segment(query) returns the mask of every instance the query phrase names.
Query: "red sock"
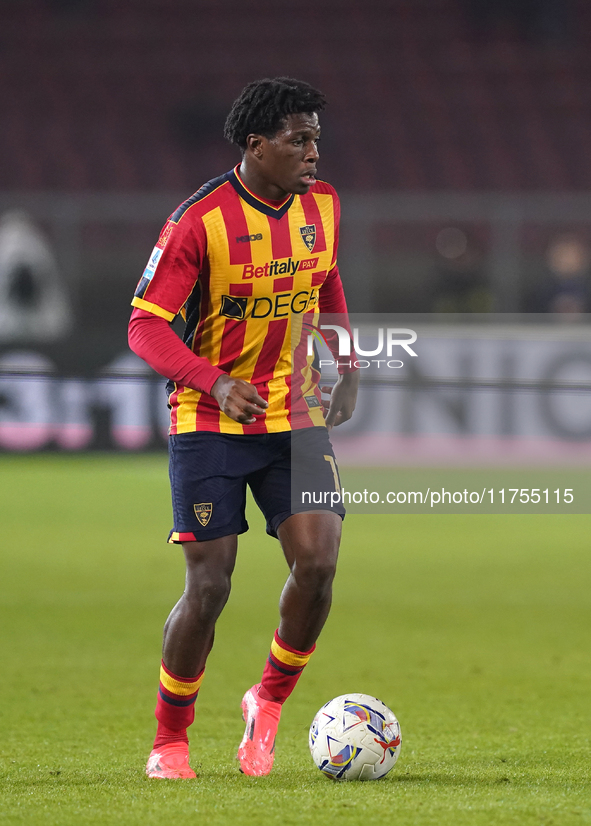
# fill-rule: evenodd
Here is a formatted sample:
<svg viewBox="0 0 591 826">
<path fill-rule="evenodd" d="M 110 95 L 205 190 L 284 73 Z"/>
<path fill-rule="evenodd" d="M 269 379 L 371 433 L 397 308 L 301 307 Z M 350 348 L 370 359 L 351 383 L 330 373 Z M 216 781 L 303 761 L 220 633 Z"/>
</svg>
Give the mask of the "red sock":
<svg viewBox="0 0 591 826">
<path fill-rule="evenodd" d="M 292 692 L 303 670 L 316 646 L 305 652 L 299 651 L 281 640 L 276 630 L 267 662 L 264 668 L 259 695 L 263 699 L 283 703 Z"/>
<path fill-rule="evenodd" d="M 162 660 L 158 696 L 155 713 L 158 725 L 154 748 L 158 748 L 167 743 L 183 741 L 188 743 L 187 728 L 194 721 L 194 706 L 204 674 L 204 669 L 194 678 L 190 679 L 177 676 L 167 669 Z"/>
</svg>

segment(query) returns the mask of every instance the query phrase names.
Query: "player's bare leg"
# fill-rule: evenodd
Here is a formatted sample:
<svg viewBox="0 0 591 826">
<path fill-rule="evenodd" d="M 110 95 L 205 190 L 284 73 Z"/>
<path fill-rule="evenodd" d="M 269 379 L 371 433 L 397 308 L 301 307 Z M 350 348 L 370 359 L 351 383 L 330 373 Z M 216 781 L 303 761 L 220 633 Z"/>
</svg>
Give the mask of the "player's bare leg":
<svg viewBox="0 0 591 826">
<path fill-rule="evenodd" d="M 266 775 L 271 771 L 274 758 L 275 738 L 280 717 L 282 704 L 292 691 L 312 652 L 329 612 L 332 599 L 332 588 L 340 541 L 342 520 L 339 515 L 328 512 L 312 512 L 292 515 L 279 526 L 278 534 L 290 571 L 280 602 L 281 623 L 275 637 L 261 683 L 252 687 L 243 697 L 242 707 L 246 728 L 238 753 L 242 772 L 257 776 Z"/>
<path fill-rule="evenodd" d="M 278 534 L 286 560 L 290 568 L 290 573 L 281 596 L 279 636 L 288 644 L 302 651 L 308 650 L 315 644 L 329 613 L 332 600 L 332 585 L 335 573 L 341 536 L 342 520 L 339 515 L 327 511 L 293 514 L 279 526 Z"/>
<path fill-rule="evenodd" d="M 164 629 L 163 658 L 159 696 L 156 712 L 158 727 L 155 743 L 147 764 L 146 773 L 152 778 L 193 778 L 195 774 L 189 765 L 188 739 L 186 729 L 194 719 L 194 705 L 201 681 L 206 660 L 213 643 L 215 624 L 229 596 L 232 573 L 236 559 L 237 537 L 233 535 L 205 542 L 191 542 L 183 544 L 186 563 L 186 579 L 184 593 L 171 612 Z"/>
<path fill-rule="evenodd" d="M 231 576 L 235 565 L 237 549 L 237 539 L 236 534 L 204 542 L 190 542 L 182 544 L 186 562 L 185 591 L 171 612 L 164 626 L 163 649 L 163 660 L 169 669 L 180 676 L 189 677 L 202 670 L 213 642 L 215 624 L 229 597 L 231 585 Z"/>
</svg>

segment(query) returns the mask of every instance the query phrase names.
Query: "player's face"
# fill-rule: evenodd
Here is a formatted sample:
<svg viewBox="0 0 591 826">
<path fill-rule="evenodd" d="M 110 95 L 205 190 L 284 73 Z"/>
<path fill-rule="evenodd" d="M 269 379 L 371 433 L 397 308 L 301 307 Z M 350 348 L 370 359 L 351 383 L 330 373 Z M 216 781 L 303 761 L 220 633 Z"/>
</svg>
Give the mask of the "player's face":
<svg viewBox="0 0 591 826">
<path fill-rule="evenodd" d="M 316 181 L 316 165 L 319 157 L 318 146 L 320 129 L 317 113 L 307 114 L 303 113 L 290 115 L 285 119 L 283 128 L 271 139 L 262 138 L 261 143 L 260 171 L 270 185 L 285 193 L 306 194 Z"/>
</svg>

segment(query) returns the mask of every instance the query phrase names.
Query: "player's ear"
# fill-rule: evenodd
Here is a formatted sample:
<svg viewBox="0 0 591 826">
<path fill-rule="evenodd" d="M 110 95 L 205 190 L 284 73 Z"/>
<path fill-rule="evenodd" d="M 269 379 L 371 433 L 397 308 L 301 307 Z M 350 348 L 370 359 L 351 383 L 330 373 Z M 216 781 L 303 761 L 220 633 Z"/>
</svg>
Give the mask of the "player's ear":
<svg viewBox="0 0 591 826">
<path fill-rule="evenodd" d="M 246 139 L 246 149 L 249 150 L 258 158 L 262 157 L 263 149 L 263 145 L 264 139 L 261 135 L 253 134 L 249 134 Z"/>
</svg>

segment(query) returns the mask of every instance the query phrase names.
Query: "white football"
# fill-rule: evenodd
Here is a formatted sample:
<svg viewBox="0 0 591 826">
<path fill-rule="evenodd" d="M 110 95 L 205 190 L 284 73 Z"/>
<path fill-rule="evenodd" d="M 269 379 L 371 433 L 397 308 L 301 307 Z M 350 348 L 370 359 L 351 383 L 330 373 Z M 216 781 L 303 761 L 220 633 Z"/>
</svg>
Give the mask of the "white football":
<svg viewBox="0 0 591 826">
<path fill-rule="evenodd" d="M 325 704 L 314 717 L 309 734 L 309 745 L 312 757 L 318 769 L 331 779 L 342 780 L 370 780 L 382 778 L 394 767 L 401 749 L 401 735 L 400 726 L 394 713 L 381 701 L 367 694 L 353 693 L 339 696 Z"/>
</svg>

